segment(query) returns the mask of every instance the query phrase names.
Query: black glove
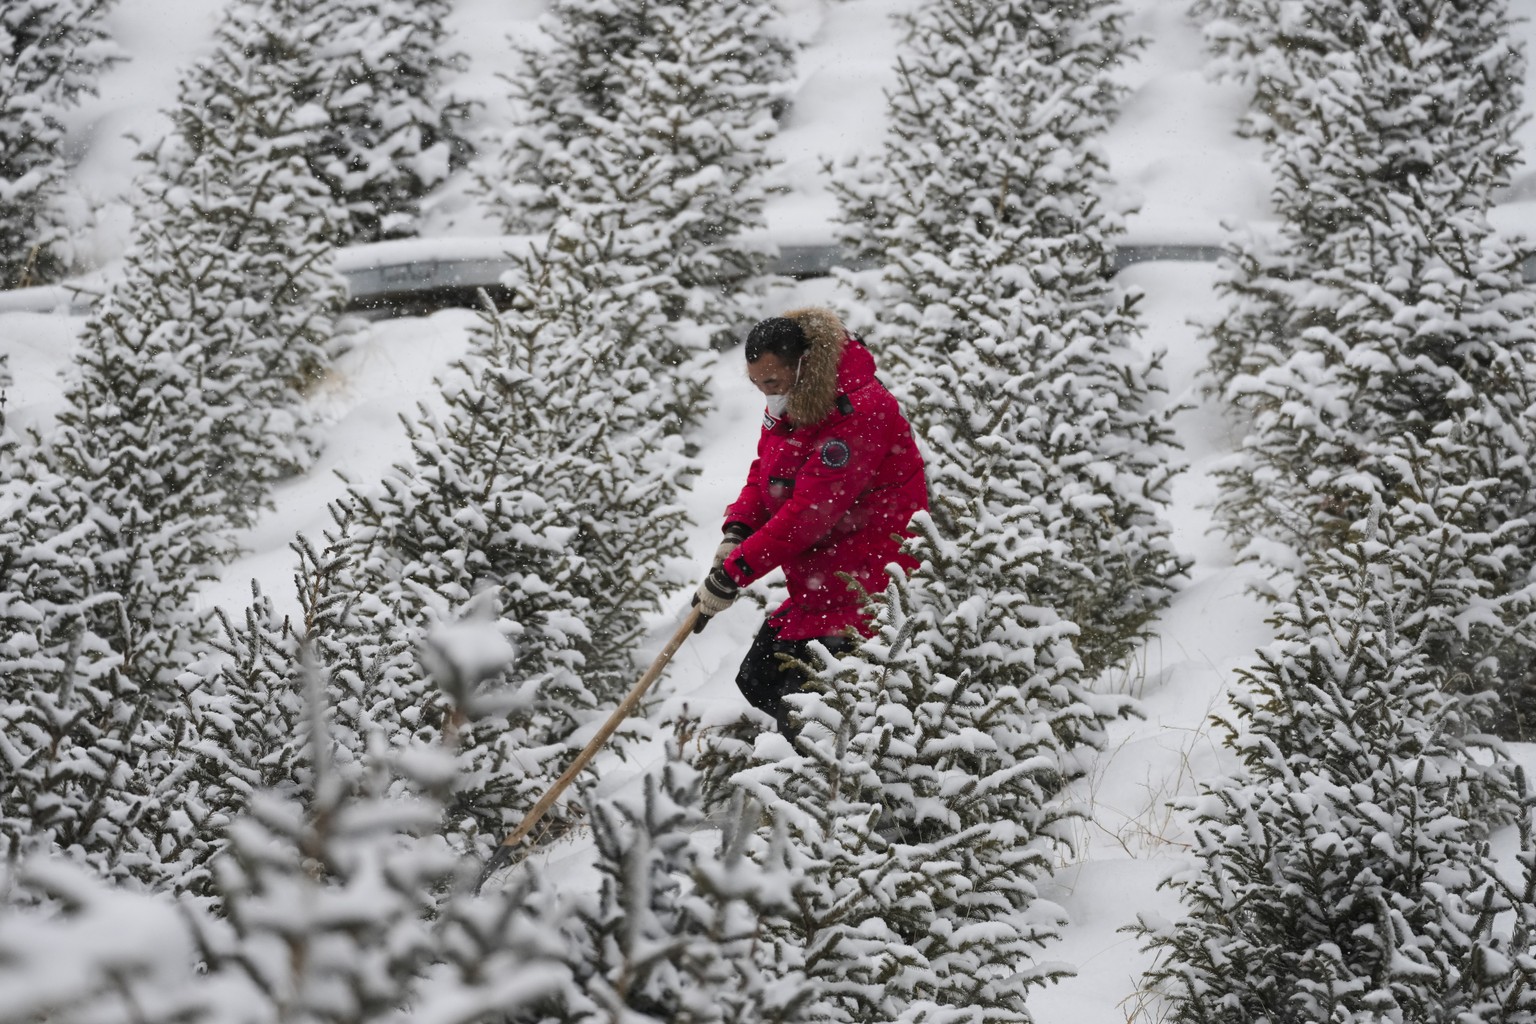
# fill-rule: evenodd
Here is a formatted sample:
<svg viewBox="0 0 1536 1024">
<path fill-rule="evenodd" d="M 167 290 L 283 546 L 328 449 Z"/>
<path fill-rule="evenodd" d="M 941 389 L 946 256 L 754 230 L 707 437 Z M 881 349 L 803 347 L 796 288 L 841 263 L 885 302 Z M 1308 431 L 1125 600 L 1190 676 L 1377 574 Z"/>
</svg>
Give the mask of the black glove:
<svg viewBox="0 0 1536 1024">
<path fill-rule="evenodd" d="M 727 609 L 735 600 L 739 591 L 738 585 L 726 574 L 722 568 L 716 567 L 704 578 L 692 600 L 692 606 L 699 608 L 700 615 L 693 629 L 694 633 L 700 633 L 713 616 Z"/>
</svg>

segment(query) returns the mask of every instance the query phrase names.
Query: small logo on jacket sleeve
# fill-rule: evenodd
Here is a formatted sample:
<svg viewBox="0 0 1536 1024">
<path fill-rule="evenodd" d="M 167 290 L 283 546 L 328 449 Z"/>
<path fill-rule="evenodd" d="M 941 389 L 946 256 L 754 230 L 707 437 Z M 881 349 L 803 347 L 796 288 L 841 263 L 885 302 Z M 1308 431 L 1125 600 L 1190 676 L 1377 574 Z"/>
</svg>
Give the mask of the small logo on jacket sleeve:
<svg viewBox="0 0 1536 1024">
<path fill-rule="evenodd" d="M 851 457 L 851 451 L 847 443 L 841 440 L 834 439 L 826 442 L 821 446 L 820 453 L 822 462 L 829 468 L 841 468 L 847 465 Z"/>
</svg>

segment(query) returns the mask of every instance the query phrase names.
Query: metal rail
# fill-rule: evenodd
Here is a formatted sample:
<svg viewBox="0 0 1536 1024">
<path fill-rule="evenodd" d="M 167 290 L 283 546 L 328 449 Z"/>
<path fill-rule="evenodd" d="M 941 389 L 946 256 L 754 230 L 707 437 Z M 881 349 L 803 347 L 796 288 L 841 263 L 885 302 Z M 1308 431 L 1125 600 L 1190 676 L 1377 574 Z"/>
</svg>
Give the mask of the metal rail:
<svg viewBox="0 0 1536 1024">
<path fill-rule="evenodd" d="M 423 242 L 418 239 L 339 250 L 336 264 L 348 281 L 351 310 L 372 317 L 416 315 L 437 309 L 475 305 L 481 288 L 494 293 L 505 290 L 504 277 L 515 266 L 518 254 L 526 250 L 526 238 Z M 89 311 L 96 289 L 87 284 L 63 284 L 0 292 L 0 313 L 19 312 L 84 314 Z M 798 279 L 825 277 L 835 268 L 855 265 L 837 245 L 813 245 L 782 245 L 769 269 L 772 274 Z M 1152 261 L 1215 262 L 1224 250 L 1217 244 L 1123 244 L 1114 250 L 1111 269 L 1116 273 L 1133 264 Z M 1535 256 L 1522 265 L 1526 281 L 1536 282 Z"/>
</svg>

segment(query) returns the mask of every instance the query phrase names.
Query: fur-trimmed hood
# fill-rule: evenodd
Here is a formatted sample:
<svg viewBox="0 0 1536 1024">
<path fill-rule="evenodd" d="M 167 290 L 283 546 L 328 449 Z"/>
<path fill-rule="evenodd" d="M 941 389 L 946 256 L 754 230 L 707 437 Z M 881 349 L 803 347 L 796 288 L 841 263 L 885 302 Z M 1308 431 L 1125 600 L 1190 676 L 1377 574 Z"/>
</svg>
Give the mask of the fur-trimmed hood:
<svg viewBox="0 0 1536 1024">
<path fill-rule="evenodd" d="M 850 337 L 837 313 L 815 306 L 786 311 L 781 316 L 798 324 L 808 341 L 809 347 L 801 366 L 798 381 L 790 391 L 786 411 L 787 418 L 796 425 L 811 425 L 819 422 L 832 412 L 839 392 L 839 368 Z"/>
</svg>

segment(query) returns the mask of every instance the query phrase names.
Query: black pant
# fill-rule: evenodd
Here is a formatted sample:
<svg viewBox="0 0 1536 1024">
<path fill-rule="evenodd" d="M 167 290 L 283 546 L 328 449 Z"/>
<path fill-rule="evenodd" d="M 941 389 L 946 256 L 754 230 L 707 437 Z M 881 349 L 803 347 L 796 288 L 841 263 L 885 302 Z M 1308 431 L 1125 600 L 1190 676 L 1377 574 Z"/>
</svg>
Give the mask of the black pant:
<svg viewBox="0 0 1536 1024">
<path fill-rule="evenodd" d="M 800 692 L 810 674 L 798 665 L 785 663 L 783 656 L 808 664 L 813 664 L 809 650 L 811 643 L 819 641 L 833 654 L 845 652 L 853 646 L 848 637 L 834 636 L 811 639 L 783 641 L 778 639 L 778 629 L 764 622 L 742 662 L 735 681 L 738 688 L 752 706 L 771 715 L 777 723 L 780 733 L 793 741 L 798 731 L 790 722 L 790 708 L 782 698 L 787 694 Z"/>
</svg>

